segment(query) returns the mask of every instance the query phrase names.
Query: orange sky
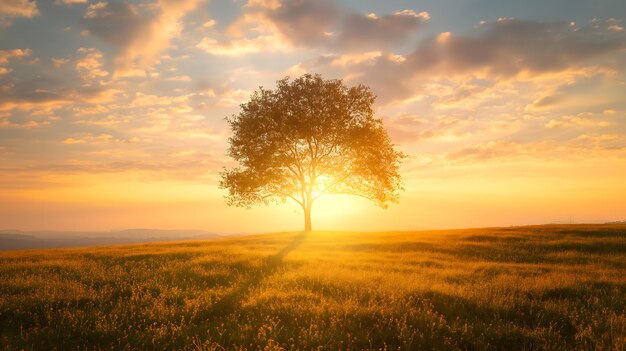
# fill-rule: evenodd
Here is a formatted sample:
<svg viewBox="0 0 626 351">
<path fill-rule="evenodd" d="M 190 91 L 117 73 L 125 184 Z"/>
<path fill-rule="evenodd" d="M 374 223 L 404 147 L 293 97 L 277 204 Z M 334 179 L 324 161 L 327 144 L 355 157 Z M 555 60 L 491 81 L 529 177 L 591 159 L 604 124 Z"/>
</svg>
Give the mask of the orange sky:
<svg viewBox="0 0 626 351">
<path fill-rule="evenodd" d="M 406 184 L 399 203 L 383 210 L 364 200 L 340 196 L 323 199 L 313 209 L 313 228 L 366 230 L 446 228 L 566 222 L 600 222 L 626 219 L 626 41 L 623 18 L 613 17 L 626 11 L 623 1 L 597 2 L 556 0 L 549 6 L 539 0 L 521 4 L 476 0 L 461 4 L 438 1 L 411 2 L 401 1 L 243 1 L 161 0 L 98 2 L 11 0 L 0 5 L 0 229 L 45 230 L 104 230 L 134 228 L 199 229 L 230 233 L 296 230 L 302 227 L 302 214 L 291 204 L 245 209 L 227 207 L 217 186 L 219 169 L 233 164 L 225 155 L 229 131 L 223 117 L 233 114 L 258 86 L 272 87 L 282 77 L 317 71 L 327 78 L 343 78 L 347 85 L 367 83 L 378 96 L 375 108 L 397 146 L 410 156 L 401 170 Z"/>
</svg>

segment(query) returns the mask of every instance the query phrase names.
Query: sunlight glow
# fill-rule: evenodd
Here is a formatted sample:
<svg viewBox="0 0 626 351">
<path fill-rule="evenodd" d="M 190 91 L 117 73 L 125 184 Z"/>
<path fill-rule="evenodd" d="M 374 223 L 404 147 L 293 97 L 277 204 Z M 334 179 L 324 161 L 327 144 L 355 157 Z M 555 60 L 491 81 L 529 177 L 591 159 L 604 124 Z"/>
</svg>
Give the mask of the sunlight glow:
<svg viewBox="0 0 626 351">
<path fill-rule="evenodd" d="M 318 198 L 324 195 L 326 189 L 327 191 L 328 187 L 332 185 L 334 181 L 332 177 L 324 175 L 320 176 L 316 179 L 316 183 L 312 190 L 312 194 L 314 198 Z"/>
</svg>

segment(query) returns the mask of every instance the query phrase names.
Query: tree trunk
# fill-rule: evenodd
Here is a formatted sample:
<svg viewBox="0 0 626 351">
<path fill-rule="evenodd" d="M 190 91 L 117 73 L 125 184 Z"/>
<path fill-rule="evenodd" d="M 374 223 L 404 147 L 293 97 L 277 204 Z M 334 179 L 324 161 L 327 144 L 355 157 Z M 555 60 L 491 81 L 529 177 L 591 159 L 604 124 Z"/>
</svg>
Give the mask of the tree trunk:
<svg viewBox="0 0 626 351">
<path fill-rule="evenodd" d="M 311 216 L 311 206 L 306 206 L 308 207 L 304 208 L 304 212 L 305 226 L 304 231 L 307 232 L 307 233 L 312 231 Z"/>
</svg>

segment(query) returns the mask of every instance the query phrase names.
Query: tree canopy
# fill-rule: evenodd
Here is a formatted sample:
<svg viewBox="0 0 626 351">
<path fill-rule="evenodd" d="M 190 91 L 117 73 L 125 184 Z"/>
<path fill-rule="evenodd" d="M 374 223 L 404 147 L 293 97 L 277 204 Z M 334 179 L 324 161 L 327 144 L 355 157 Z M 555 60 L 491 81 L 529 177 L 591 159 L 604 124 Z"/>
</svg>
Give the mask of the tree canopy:
<svg viewBox="0 0 626 351">
<path fill-rule="evenodd" d="M 229 142 L 228 155 L 238 162 L 238 166 L 222 171 L 220 187 L 228 190 L 227 201 L 229 205 L 248 207 L 257 204 L 267 204 L 273 201 L 284 202 L 290 198 L 302 207 L 305 219 L 305 231 L 311 231 L 311 208 L 316 199 L 327 194 L 348 194 L 366 198 L 385 208 L 389 202 L 397 202 L 402 183 L 398 170 L 404 154 L 396 150 L 383 126 L 382 120 L 375 117 L 372 107 L 376 97 L 367 86 L 346 87 L 341 80 L 325 80 L 319 75 L 306 74 L 291 81 L 287 78 L 278 81 L 276 88 L 272 90 L 261 87 L 252 94 L 249 101 L 242 104 L 240 112 L 227 119 L 232 132 Z"/>
</svg>

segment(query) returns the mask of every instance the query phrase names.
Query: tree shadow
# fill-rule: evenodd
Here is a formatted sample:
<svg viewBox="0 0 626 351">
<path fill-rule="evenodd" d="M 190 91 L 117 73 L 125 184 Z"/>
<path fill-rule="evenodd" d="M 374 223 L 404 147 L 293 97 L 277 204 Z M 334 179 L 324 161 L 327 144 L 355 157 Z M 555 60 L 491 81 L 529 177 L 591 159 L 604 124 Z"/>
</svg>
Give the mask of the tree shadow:
<svg viewBox="0 0 626 351">
<path fill-rule="evenodd" d="M 261 267 L 249 275 L 248 279 L 239 284 L 239 286 L 203 311 L 195 316 L 195 320 L 204 320 L 221 316 L 225 316 L 237 310 L 246 295 L 255 288 L 259 286 L 264 279 L 270 276 L 278 270 L 282 264 L 285 256 L 300 246 L 308 233 L 303 231 L 295 236 L 290 243 L 275 254 L 266 258 Z"/>
</svg>

